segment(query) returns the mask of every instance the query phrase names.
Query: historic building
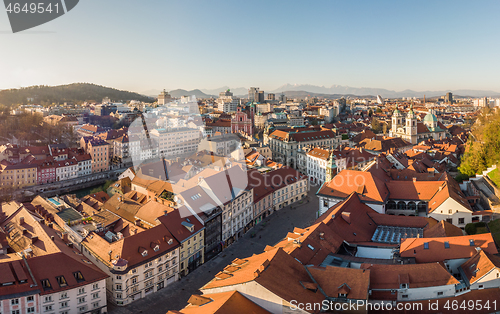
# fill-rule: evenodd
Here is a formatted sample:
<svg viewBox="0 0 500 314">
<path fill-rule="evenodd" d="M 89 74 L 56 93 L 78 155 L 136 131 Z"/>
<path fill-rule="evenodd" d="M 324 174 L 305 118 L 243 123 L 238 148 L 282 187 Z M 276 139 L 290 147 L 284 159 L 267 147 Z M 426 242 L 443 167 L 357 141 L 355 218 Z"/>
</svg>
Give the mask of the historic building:
<svg viewBox="0 0 500 314">
<path fill-rule="evenodd" d="M 431 111 L 425 116 L 423 122 L 419 122 L 416 115 L 413 110 L 413 104 L 404 118 L 403 114 L 397 109 L 393 112 L 392 119 L 392 127 L 389 133 L 390 137 L 399 137 L 413 144 L 416 144 L 421 141 L 432 138 L 433 139 L 438 140 L 445 137 L 447 133 L 446 129 L 438 120 L 435 114 Z"/>
</svg>

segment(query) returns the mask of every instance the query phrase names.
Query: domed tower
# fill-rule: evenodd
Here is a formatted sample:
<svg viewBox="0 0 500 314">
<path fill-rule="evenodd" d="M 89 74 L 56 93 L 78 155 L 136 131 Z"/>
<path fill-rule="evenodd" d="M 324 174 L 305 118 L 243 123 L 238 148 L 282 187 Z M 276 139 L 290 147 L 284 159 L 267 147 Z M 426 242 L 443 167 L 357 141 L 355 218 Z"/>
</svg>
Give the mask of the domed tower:
<svg viewBox="0 0 500 314">
<path fill-rule="evenodd" d="M 391 132 L 394 134 L 396 134 L 399 127 L 401 127 L 402 123 L 402 115 L 400 111 L 396 108 L 392 116 L 392 123 Z"/>
<path fill-rule="evenodd" d="M 424 124 L 427 126 L 430 131 L 434 131 L 437 127 L 438 120 L 432 110 L 424 117 Z"/>
<path fill-rule="evenodd" d="M 409 112 L 407 113 L 406 120 L 406 133 L 411 139 L 411 143 L 416 143 L 417 129 L 417 119 L 415 114 L 413 110 L 413 104 L 411 104 Z"/>
</svg>

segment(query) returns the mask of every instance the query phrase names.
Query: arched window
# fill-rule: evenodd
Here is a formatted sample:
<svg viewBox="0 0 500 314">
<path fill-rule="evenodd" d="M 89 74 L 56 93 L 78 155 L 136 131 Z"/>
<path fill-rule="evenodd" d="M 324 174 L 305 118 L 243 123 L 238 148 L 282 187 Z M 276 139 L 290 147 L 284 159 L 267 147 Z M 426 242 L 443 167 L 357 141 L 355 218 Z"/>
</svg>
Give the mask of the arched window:
<svg viewBox="0 0 500 314">
<path fill-rule="evenodd" d="M 397 204 L 397 209 L 400 210 L 405 210 L 406 208 L 406 203 L 403 201 L 399 201 Z"/>
<path fill-rule="evenodd" d="M 395 202 L 391 200 L 392 201 L 388 201 L 386 207 L 387 210 L 392 209 L 396 209 L 397 207 Z"/>
<path fill-rule="evenodd" d="M 427 210 L 427 202 L 419 202 L 418 206 L 417 204 L 418 211 L 426 212 Z"/>
<path fill-rule="evenodd" d="M 407 209 L 410 210 L 416 210 L 417 207 L 415 202 L 412 201 L 407 204 Z"/>
</svg>

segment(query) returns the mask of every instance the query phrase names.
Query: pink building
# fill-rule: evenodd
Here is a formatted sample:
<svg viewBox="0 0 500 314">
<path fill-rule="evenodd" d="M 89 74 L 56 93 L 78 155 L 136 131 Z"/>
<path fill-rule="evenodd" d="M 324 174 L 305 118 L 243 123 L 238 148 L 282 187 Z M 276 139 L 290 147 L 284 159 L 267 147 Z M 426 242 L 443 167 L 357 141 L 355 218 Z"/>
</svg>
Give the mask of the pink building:
<svg viewBox="0 0 500 314">
<path fill-rule="evenodd" d="M 241 107 L 238 107 L 236 113 L 234 113 L 231 119 L 231 133 L 237 133 L 240 131 L 242 131 L 250 135 L 253 135 L 253 110 L 252 110 L 247 114 L 246 112 L 242 111 L 241 112 Z"/>
<path fill-rule="evenodd" d="M 110 144 L 100 138 L 94 137 L 82 137 L 80 142 L 80 146 L 84 149 L 86 153 L 90 154 L 92 161 L 92 173 L 102 172 L 109 170 L 109 163 L 110 159 L 109 156 Z"/>
</svg>

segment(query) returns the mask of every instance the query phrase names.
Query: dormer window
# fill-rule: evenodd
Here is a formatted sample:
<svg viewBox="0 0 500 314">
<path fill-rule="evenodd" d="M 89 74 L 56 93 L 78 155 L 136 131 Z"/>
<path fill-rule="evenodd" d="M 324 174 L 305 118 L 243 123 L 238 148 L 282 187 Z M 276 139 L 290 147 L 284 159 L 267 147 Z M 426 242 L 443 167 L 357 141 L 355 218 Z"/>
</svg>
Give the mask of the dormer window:
<svg viewBox="0 0 500 314">
<path fill-rule="evenodd" d="M 157 245 L 154 247 L 154 251 L 157 252 L 159 249 L 159 245 Z"/>
<path fill-rule="evenodd" d="M 65 276 L 59 276 L 57 277 L 56 278 L 58 283 L 60 287 L 64 287 L 67 286 L 67 283 L 64 277 Z"/>
<path fill-rule="evenodd" d="M 147 250 L 143 250 L 141 254 L 143 257 L 147 256 L 148 255 L 148 251 Z"/>
<path fill-rule="evenodd" d="M 173 243 L 173 239 L 169 239 L 168 242 L 169 245 L 172 245 Z"/>
<path fill-rule="evenodd" d="M 348 295 L 344 293 L 340 293 L 338 294 L 339 298 L 346 298 L 347 296 Z"/>
<path fill-rule="evenodd" d="M 429 243 L 428 242 L 424 242 L 424 249 L 429 249 Z"/>
<path fill-rule="evenodd" d="M 52 289 L 51 283 L 50 283 L 49 279 L 42 279 L 41 282 L 41 284 L 44 290 Z"/>
<path fill-rule="evenodd" d="M 407 289 L 408 288 L 408 284 L 404 283 L 405 284 L 401 284 L 400 287 L 402 289 Z"/>
<path fill-rule="evenodd" d="M 474 239 L 470 239 L 469 241 L 470 245 L 471 246 L 475 246 Z"/>
<path fill-rule="evenodd" d="M 85 280 L 83 276 L 80 271 L 76 271 L 78 272 L 74 272 L 73 274 L 74 278 L 78 281 L 76 282 L 81 282 Z"/>
</svg>

